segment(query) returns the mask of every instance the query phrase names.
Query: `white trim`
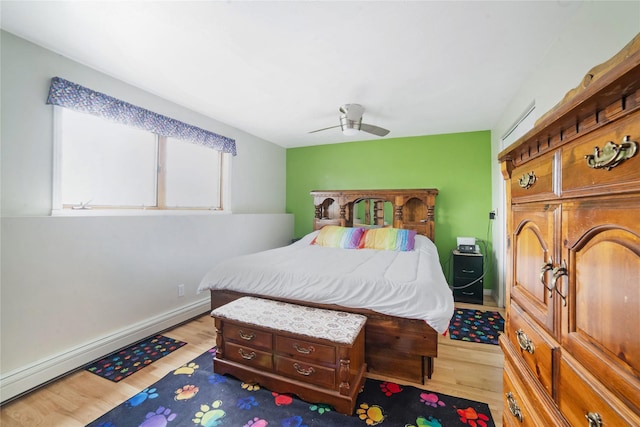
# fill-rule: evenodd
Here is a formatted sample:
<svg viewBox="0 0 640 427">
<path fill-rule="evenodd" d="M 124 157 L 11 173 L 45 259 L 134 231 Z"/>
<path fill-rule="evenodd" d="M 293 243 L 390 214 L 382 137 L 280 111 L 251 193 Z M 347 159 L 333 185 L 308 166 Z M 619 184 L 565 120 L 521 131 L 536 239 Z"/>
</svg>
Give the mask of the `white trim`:
<svg viewBox="0 0 640 427">
<path fill-rule="evenodd" d="M 233 156 L 229 153 L 222 153 L 221 157 L 222 167 L 222 174 L 221 178 L 222 182 L 221 192 L 222 190 L 221 200 L 222 210 L 225 212 L 232 212 L 231 199 L 231 175 L 232 160 Z"/>
<path fill-rule="evenodd" d="M 209 311 L 211 301 L 207 298 L 145 320 L 120 330 L 47 357 L 0 375 L 0 402 L 10 399 L 57 378 L 115 351 Z"/>
<path fill-rule="evenodd" d="M 146 209 L 142 208 L 138 209 L 108 209 L 93 208 L 89 209 L 56 209 L 51 211 L 51 216 L 134 216 L 174 216 L 197 215 L 223 215 L 232 214 L 232 212 L 227 210 L 203 209 Z"/>
<path fill-rule="evenodd" d="M 503 135 L 500 140 L 502 140 L 506 139 L 529 115 L 535 108 L 535 100 L 528 105 L 524 111 L 509 128 Z"/>
<path fill-rule="evenodd" d="M 520 128 L 521 124 L 528 119 L 534 119 L 532 113 L 535 109 L 535 100 L 533 100 L 518 117 L 514 122 L 503 135 L 500 139 L 501 150 L 505 149 L 509 145 L 532 128 L 535 123 L 526 123 L 527 127 Z M 511 135 L 517 130 L 518 131 L 512 138 Z M 509 143 L 505 143 L 506 140 Z"/>
<path fill-rule="evenodd" d="M 55 210 L 62 209 L 61 189 L 62 171 L 62 120 L 63 108 L 53 105 L 53 163 L 52 167 L 53 171 L 52 182 L 52 215 Z"/>
</svg>

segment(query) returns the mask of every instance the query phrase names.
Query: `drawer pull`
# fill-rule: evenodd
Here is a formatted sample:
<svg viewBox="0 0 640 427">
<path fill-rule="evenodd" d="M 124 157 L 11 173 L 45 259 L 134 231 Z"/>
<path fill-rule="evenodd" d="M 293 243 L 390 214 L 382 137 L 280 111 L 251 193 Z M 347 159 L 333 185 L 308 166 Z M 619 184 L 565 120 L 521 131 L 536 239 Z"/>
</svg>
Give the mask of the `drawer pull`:
<svg viewBox="0 0 640 427">
<path fill-rule="evenodd" d="M 558 290 L 557 281 L 560 277 L 564 276 L 568 276 L 568 272 L 566 264 L 566 261 L 563 261 L 561 265 L 554 268 L 553 271 L 552 288 L 559 294 L 563 301 L 563 306 L 567 306 L 567 292 L 564 294 Z"/>
<path fill-rule="evenodd" d="M 533 172 L 523 174 L 519 179 L 519 186 L 524 189 L 528 189 L 534 185 L 537 179 L 537 178 L 534 172 L 532 171 Z"/>
<path fill-rule="evenodd" d="M 548 262 L 546 262 L 542 265 L 540 275 L 540 280 L 544 287 L 548 290 L 549 294 L 547 297 L 552 298 L 554 288 L 547 285 L 546 280 L 545 282 L 546 274 L 547 272 L 553 270 L 553 258 L 550 257 Z M 555 286 L 555 281 L 554 284 Z"/>
<path fill-rule="evenodd" d="M 299 353 L 307 355 L 313 353 L 315 350 L 316 349 L 312 346 L 307 347 L 309 348 L 302 347 L 298 344 L 296 343 L 292 345 Z"/>
<path fill-rule="evenodd" d="M 302 375 L 307 376 L 309 376 L 316 372 L 315 371 L 312 366 L 307 369 L 303 369 L 298 363 L 294 363 L 294 365 L 293 365 L 296 371 L 297 372 Z"/>
<path fill-rule="evenodd" d="M 512 414 L 519 422 L 523 422 L 523 416 L 521 411 L 517 404 L 517 403 L 511 392 L 509 392 L 506 394 L 509 410 Z"/>
<path fill-rule="evenodd" d="M 596 146 L 593 154 L 584 155 L 589 168 L 596 169 L 604 169 L 608 171 L 617 166 L 625 160 L 629 159 L 635 155 L 637 151 L 637 142 L 629 140 L 629 135 L 624 137 L 622 144 L 616 144 L 612 141 L 607 142 L 602 150 Z"/>
<path fill-rule="evenodd" d="M 518 342 L 521 349 L 530 353 L 530 354 L 534 354 L 535 348 L 535 347 L 532 341 L 528 337 L 522 329 L 518 329 L 516 332 Z"/>
<path fill-rule="evenodd" d="M 602 424 L 603 425 L 601 416 L 597 413 L 589 412 L 589 413 L 585 415 L 589 423 L 588 426 L 591 427 L 602 427 Z"/>
<path fill-rule="evenodd" d="M 462 273 L 472 274 L 476 272 L 474 270 L 470 270 L 462 269 Z"/>
<path fill-rule="evenodd" d="M 251 332 L 249 334 L 245 333 L 241 330 L 239 332 L 240 337 L 245 340 L 249 341 L 253 340 L 256 336 L 255 333 Z"/>
<path fill-rule="evenodd" d="M 243 358 L 247 360 L 251 360 L 255 358 L 256 357 L 256 353 L 252 351 L 251 353 L 246 353 L 241 347 L 238 351 L 238 352 L 241 356 Z"/>
</svg>

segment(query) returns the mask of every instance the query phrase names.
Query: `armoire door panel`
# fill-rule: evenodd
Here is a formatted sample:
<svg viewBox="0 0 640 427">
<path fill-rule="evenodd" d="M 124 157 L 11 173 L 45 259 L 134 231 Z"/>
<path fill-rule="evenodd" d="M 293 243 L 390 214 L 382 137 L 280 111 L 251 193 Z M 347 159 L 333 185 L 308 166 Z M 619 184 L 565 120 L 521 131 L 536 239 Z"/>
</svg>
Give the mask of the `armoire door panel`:
<svg viewBox="0 0 640 427">
<path fill-rule="evenodd" d="M 561 334 L 563 347 L 585 366 L 589 366 L 592 373 L 611 390 L 633 407 L 640 411 L 640 316 L 640 201 L 627 201 L 623 208 L 614 200 L 595 207 L 591 204 L 578 204 L 566 206 L 563 212 L 564 239 L 568 261 L 568 277 L 563 279 L 563 293 L 567 293 L 567 305 L 563 307 Z"/>
<path fill-rule="evenodd" d="M 551 274 L 556 254 L 554 244 L 554 234 L 560 219 L 561 206 L 547 204 L 513 208 L 513 222 L 514 226 L 513 239 L 513 277 L 511 296 L 530 316 L 551 333 L 554 331 L 554 316 L 553 303 L 554 294 L 551 290 L 552 280 Z"/>
</svg>

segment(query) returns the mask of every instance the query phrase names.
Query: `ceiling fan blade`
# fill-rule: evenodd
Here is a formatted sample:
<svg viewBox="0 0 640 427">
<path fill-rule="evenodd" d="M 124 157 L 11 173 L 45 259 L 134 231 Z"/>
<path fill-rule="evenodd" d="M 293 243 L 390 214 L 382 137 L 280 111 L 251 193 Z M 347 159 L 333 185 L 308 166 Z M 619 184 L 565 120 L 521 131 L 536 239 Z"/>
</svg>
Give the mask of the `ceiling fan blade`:
<svg viewBox="0 0 640 427">
<path fill-rule="evenodd" d="M 346 104 L 340 107 L 340 112 L 346 115 L 347 119 L 354 121 L 360 121 L 365 111 L 363 106 L 359 104 Z"/>
<path fill-rule="evenodd" d="M 341 125 L 336 125 L 338 126 L 333 126 L 325 128 L 319 129 L 312 131 L 307 132 L 309 133 L 313 133 L 322 131 L 335 128 L 341 127 Z"/>
<path fill-rule="evenodd" d="M 379 136 L 386 136 L 390 131 L 386 129 L 376 126 L 364 123 L 362 123 L 360 129 L 362 131 L 373 134 Z"/>
</svg>

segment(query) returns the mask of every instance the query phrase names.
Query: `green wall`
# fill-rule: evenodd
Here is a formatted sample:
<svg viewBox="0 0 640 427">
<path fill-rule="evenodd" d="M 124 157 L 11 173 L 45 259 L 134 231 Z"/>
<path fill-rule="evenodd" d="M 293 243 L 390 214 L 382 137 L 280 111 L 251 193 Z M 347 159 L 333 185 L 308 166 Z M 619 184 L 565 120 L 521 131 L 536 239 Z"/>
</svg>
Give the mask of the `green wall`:
<svg viewBox="0 0 640 427">
<path fill-rule="evenodd" d="M 309 193 L 315 190 L 414 188 L 437 188 L 435 241 L 445 273 L 449 277 L 451 250 L 456 247 L 456 236 L 467 236 L 485 240 L 489 239 L 489 213 L 492 209 L 491 202 L 491 131 L 473 132 L 372 140 L 287 149 L 287 166 L 286 211 L 295 215 L 294 236 L 300 237 L 312 231 L 314 211 L 313 201 Z M 485 288 L 493 288 L 493 275 L 490 270 L 485 279 Z M 489 253 L 492 246 L 487 242 Z"/>
</svg>

